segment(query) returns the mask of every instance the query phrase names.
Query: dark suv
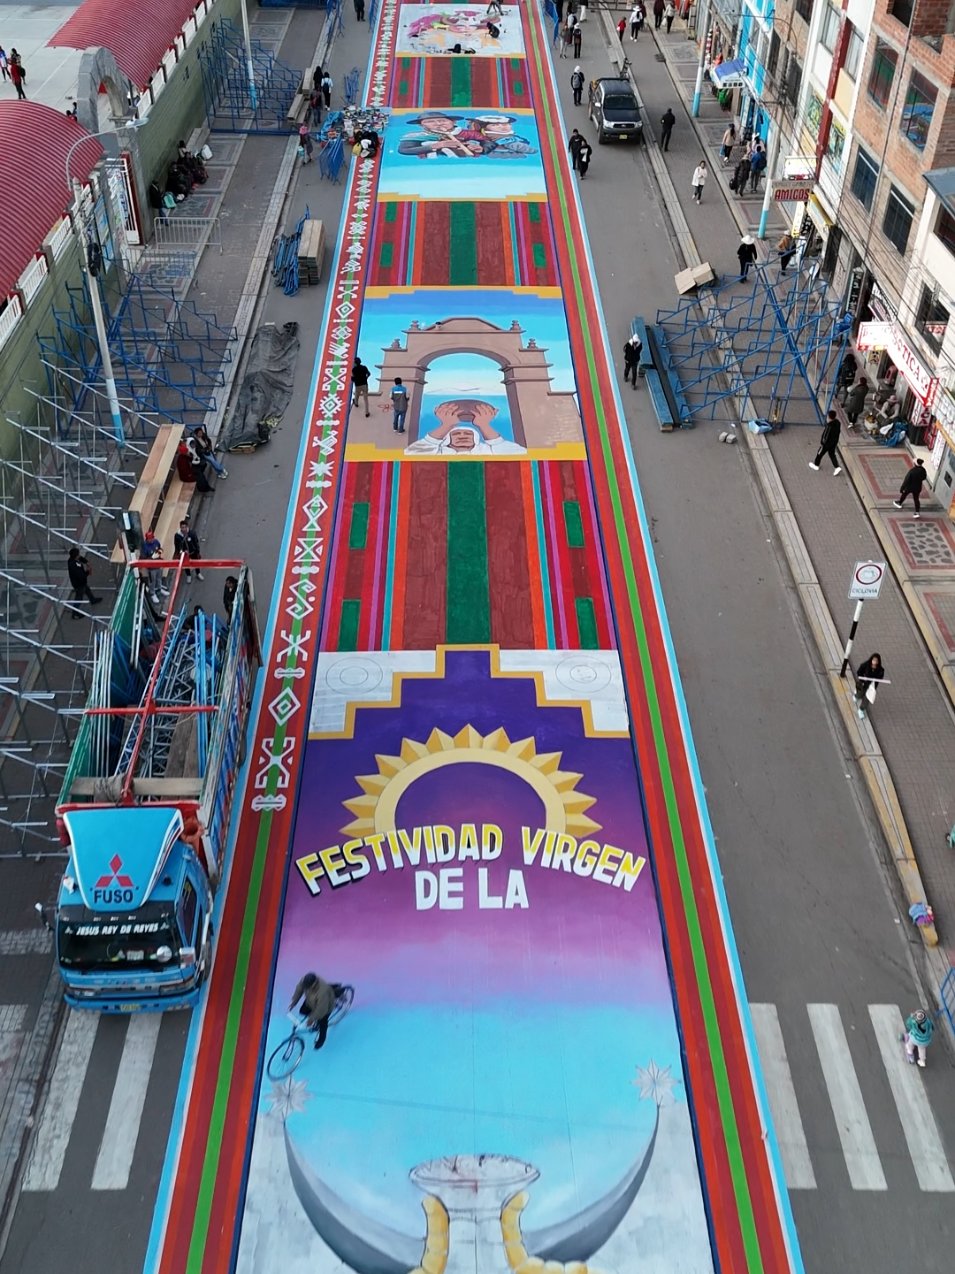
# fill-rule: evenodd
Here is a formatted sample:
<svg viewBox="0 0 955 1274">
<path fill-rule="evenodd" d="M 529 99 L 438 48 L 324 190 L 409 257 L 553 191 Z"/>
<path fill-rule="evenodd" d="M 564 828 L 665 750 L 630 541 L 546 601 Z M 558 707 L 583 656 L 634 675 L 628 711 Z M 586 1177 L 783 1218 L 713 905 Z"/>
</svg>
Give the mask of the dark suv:
<svg viewBox="0 0 955 1274">
<path fill-rule="evenodd" d="M 643 125 L 635 96 L 629 82 L 625 79 L 603 78 L 591 82 L 589 94 L 589 115 L 596 129 L 598 142 L 602 144 L 612 140 L 638 142 L 642 139 Z"/>
</svg>

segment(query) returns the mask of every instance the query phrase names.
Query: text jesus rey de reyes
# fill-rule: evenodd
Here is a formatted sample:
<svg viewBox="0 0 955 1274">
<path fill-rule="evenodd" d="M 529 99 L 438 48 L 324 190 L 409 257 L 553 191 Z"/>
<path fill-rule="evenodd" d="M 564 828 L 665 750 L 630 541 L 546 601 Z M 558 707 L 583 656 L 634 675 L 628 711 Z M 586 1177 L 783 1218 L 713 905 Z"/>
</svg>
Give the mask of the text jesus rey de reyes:
<svg viewBox="0 0 955 1274">
<path fill-rule="evenodd" d="M 295 867 L 312 896 L 321 895 L 323 883 L 336 890 L 373 874 L 412 868 L 416 909 L 462 910 L 470 898 L 481 909 L 529 908 L 530 902 L 523 868 L 508 868 L 497 862 L 504 852 L 505 837 L 499 825 L 465 823 L 458 828 L 437 824 L 385 831 L 350 840 L 295 858 Z M 523 867 L 560 871 L 612 888 L 632 890 L 647 863 L 644 857 L 594 839 L 582 839 L 552 830 L 521 828 Z"/>
</svg>

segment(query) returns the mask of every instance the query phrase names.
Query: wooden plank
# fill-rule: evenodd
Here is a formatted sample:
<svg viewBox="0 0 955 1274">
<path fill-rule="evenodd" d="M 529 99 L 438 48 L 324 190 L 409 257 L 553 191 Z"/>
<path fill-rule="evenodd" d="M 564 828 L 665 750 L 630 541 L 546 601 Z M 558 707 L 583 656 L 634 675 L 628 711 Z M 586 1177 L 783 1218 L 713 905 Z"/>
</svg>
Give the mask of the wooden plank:
<svg viewBox="0 0 955 1274">
<path fill-rule="evenodd" d="M 139 480 L 128 505 L 129 510 L 139 512 L 144 528 L 151 525 L 173 468 L 177 448 L 182 437 L 183 430 L 181 425 L 164 425 L 159 427 Z M 111 562 L 121 564 L 124 560 L 123 545 L 118 541 L 111 555 Z"/>
<path fill-rule="evenodd" d="M 183 483 L 177 475 L 172 480 L 166 494 L 156 526 L 156 535 L 163 547 L 163 553 L 166 560 L 171 560 L 174 555 L 173 541 L 180 522 L 188 513 L 191 500 L 195 490 L 195 483 Z"/>
</svg>

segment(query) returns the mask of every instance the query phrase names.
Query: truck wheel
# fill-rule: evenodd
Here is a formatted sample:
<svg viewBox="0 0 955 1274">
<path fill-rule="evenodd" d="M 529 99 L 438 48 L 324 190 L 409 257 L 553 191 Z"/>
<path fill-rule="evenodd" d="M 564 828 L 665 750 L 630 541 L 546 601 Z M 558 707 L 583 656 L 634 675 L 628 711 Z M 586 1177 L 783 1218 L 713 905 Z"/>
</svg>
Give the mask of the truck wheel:
<svg viewBox="0 0 955 1274">
<path fill-rule="evenodd" d="M 603 131 L 598 131 L 598 144 L 602 145 L 607 143 L 608 139 Z"/>
</svg>

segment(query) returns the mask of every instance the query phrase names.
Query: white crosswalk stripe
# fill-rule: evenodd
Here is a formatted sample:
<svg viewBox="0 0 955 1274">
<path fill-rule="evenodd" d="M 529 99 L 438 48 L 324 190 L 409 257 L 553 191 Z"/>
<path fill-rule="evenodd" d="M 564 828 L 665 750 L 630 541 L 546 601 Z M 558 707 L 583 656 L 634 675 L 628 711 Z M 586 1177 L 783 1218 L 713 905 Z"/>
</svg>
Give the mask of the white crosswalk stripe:
<svg viewBox="0 0 955 1274">
<path fill-rule="evenodd" d="M 887 1185 L 851 1056 L 838 1006 L 831 1004 L 809 1004 L 808 1009 L 810 1022 L 851 1184 L 855 1190 L 887 1190 Z"/>
<path fill-rule="evenodd" d="M 786 1182 L 790 1189 L 815 1189 L 816 1182 L 794 1088 L 777 1011 L 775 1004 L 750 1004 L 750 1009 L 777 1139 L 780 1149 Z"/>
<path fill-rule="evenodd" d="M 893 1005 L 869 1005 L 869 1012 L 910 1155 L 921 1189 L 927 1192 L 954 1192 L 955 1186 L 919 1070 L 905 1060 L 899 1038 L 905 1028 L 899 1009 Z"/>
<path fill-rule="evenodd" d="M 143 1109 L 162 1018 L 156 1013 L 136 1015 L 130 1019 L 106 1124 L 96 1162 L 92 1182 L 92 1190 L 121 1190 L 127 1187 L 139 1133 Z"/>
<path fill-rule="evenodd" d="M 59 1182 L 99 1022 L 99 1014 L 71 1009 L 36 1136 L 23 1181 L 23 1191 L 54 1191 Z"/>
</svg>

